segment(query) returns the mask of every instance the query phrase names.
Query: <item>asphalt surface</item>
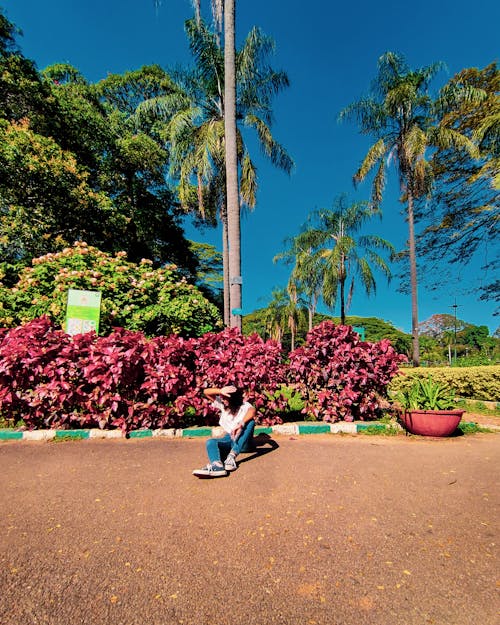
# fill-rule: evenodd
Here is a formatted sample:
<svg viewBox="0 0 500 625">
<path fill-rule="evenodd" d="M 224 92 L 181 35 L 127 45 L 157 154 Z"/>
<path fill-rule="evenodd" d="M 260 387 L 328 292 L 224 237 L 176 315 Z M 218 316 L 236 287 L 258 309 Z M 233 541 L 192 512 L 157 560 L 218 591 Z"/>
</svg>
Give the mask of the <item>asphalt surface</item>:
<svg viewBox="0 0 500 625">
<path fill-rule="evenodd" d="M 242 455 L 239 469 L 227 478 L 197 480 L 190 472 L 205 463 L 204 440 L 166 439 L 96 440 L 35 443 L 7 442 L 0 444 L 0 625 L 268 625 L 499 625 L 499 577 L 498 556 L 500 434 L 478 434 L 448 439 L 322 435 L 274 438 L 279 447 L 262 446 L 262 455 Z"/>
</svg>

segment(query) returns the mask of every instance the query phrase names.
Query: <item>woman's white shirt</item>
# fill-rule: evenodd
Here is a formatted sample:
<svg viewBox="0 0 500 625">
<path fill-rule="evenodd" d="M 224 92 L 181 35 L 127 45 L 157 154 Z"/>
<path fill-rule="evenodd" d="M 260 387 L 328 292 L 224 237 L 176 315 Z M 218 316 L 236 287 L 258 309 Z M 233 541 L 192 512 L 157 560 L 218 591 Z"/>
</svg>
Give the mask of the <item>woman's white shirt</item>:
<svg viewBox="0 0 500 625">
<path fill-rule="evenodd" d="M 236 414 L 232 414 L 224 405 L 219 396 L 213 402 L 212 406 L 220 410 L 221 416 L 220 415 L 219 425 L 228 433 L 232 433 L 242 422 L 247 412 L 253 406 L 247 402 L 243 403 Z"/>
</svg>

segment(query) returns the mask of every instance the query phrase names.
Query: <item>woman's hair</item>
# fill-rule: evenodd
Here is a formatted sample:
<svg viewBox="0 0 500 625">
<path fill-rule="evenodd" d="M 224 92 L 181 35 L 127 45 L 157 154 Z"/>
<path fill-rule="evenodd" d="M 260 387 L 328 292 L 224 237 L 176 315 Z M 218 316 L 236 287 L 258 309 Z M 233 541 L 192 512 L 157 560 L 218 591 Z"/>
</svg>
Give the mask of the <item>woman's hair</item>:
<svg viewBox="0 0 500 625">
<path fill-rule="evenodd" d="M 228 403 L 228 407 L 231 413 L 235 413 L 240 408 L 243 403 L 243 392 L 241 389 L 237 389 L 237 390 L 230 394 L 227 398 Z"/>
</svg>

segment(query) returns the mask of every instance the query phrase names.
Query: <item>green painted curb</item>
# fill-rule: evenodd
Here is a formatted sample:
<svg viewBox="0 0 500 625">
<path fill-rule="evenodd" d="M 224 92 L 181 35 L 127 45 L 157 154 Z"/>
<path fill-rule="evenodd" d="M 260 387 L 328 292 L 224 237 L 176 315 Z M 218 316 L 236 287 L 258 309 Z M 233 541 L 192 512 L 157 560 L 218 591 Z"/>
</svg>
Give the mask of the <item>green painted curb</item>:
<svg viewBox="0 0 500 625">
<path fill-rule="evenodd" d="M 154 436 L 152 430 L 148 429 L 144 430 L 139 430 L 131 431 L 128 433 L 128 437 L 131 438 L 145 438 Z"/>
<path fill-rule="evenodd" d="M 63 438 L 86 439 L 88 439 L 90 434 L 89 430 L 56 430 L 55 435 L 55 439 Z"/>
<path fill-rule="evenodd" d="M 266 434 L 271 434 L 274 432 L 273 431 L 272 427 L 268 426 L 256 426 L 254 432 L 256 435 L 265 433 Z"/>
<path fill-rule="evenodd" d="M 330 433 L 331 429 L 329 424 L 322 424 L 314 425 L 298 425 L 299 434 L 303 434 Z"/>
<path fill-rule="evenodd" d="M 381 431 L 386 429 L 386 425 L 385 424 L 373 423 L 370 424 L 366 423 L 368 424 L 356 424 L 356 428 L 359 433 L 359 431 L 368 430 L 381 430 Z"/>
<path fill-rule="evenodd" d="M 212 428 L 202 427 L 197 428 L 188 428 L 182 430 L 182 437 L 206 437 L 204 436 L 212 437 Z"/>
<path fill-rule="evenodd" d="M 0 430 L 0 440 L 19 440 L 23 438 L 23 432 L 21 431 L 8 430 L 4 429 L 5 430 Z"/>
</svg>

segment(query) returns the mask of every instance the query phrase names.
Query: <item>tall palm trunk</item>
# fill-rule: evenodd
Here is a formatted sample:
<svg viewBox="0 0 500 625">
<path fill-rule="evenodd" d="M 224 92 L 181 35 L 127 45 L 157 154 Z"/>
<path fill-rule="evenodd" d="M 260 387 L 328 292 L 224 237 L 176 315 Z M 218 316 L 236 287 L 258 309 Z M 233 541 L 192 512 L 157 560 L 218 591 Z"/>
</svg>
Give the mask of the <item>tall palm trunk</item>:
<svg viewBox="0 0 500 625">
<path fill-rule="evenodd" d="M 311 331 L 313 326 L 313 317 L 314 311 L 312 307 L 313 306 L 308 306 L 308 330 Z"/>
<path fill-rule="evenodd" d="M 222 235 L 223 261 L 223 302 L 224 324 L 226 327 L 230 327 L 230 299 L 229 260 L 228 232 L 227 217 L 227 210 L 224 202 L 221 208 Z"/>
<path fill-rule="evenodd" d="M 408 192 L 408 211 L 409 245 L 410 279 L 411 283 L 411 299 L 412 321 L 412 360 L 415 367 L 420 366 L 419 344 L 418 321 L 417 275 L 416 256 L 415 242 L 414 221 L 413 196 L 411 192 Z"/>
<path fill-rule="evenodd" d="M 340 310 L 341 325 L 345 325 L 346 314 L 345 297 L 346 268 L 345 265 L 345 257 L 342 253 L 341 260 L 340 283 L 340 296 L 341 312 Z M 341 223 L 341 227 L 340 236 L 343 237 L 344 235 L 344 230 L 343 223 Z"/>
<path fill-rule="evenodd" d="M 345 278 L 341 278 L 340 281 L 340 297 L 341 309 L 340 313 L 341 325 L 345 325 Z"/>
<path fill-rule="evenodd" d="M 242 296 L 240 233 L 240 212 L 238 182 L 237 141 L 236 124 L 236 76 L 235 53 L 235 0 L 224 0 L 224 99 L 225 105 L 224 109 L 226 172 L 228 234 L 229 257 L 230 295 L 230 327 L 238 327 L 241 331 L 241 318 Z"/>
</svg>

